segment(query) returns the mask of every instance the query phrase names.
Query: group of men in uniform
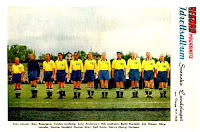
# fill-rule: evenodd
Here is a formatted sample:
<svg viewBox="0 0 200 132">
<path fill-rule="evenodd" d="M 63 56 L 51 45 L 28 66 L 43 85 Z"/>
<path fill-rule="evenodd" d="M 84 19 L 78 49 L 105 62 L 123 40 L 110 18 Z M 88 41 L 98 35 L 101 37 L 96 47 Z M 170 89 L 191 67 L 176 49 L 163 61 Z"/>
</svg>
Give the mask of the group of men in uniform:
<svg viewBox="0 0 200 132">
<path fill-rule="evenodd" d="M 93 98 L 94 92 L 94 82 L 98 72 L 98 78 L 100 81 L 102 92 L 102 98 L 108 98 L 108 83 L 111 78 L 111 71 L 116 85 L 116 98 L 123 98 L 124 88 L 124 84 L 128 71 L 128 76 L 131 83 L 132 92 L 133 98 L 138 98 L 138 82 L 141 76 L 143 77 L 145 85 L 145 92 L 147 98 L 152 98 L 152 95 L 154 83 L 154 76 L 159 84 L 160 97 L 166 97 L 167 85 L 168 80 L 169 76 L 170 67 L 168 62 L 164 60 L 164 56 L 162 53 L 160 56 L 160 60 L 155 65 L 155 61 L 151 57 L 150 52 L 146 52 L 146 58 L 141 63 L 140 59 L 136 57 L 136 53 L 134 52 L 131 53 L 131 58 L 127 62 L 127 66 L 125 60 L 121 58 L 121 52 L 117 52 L 117 58 L 112 61 L 112 66 L 110 60 L 106 59 L 106 54 L 107 53 L 103 52 L 101 58 L 98 62 L 98 67 L 96 62 L 97 61 L 93 59 L 92 52 L 88 52 L 88 59 L 85 60 L 84 65 L 81 59 L 78 59 L 78 53 L 74 51 L 74 59 L 70 61 L 69 71 L 69 77 L 68 74 L 68 66 L 67 61 L 63 58 L 62 53 L 58 53 L 58 58 L 55 62 L 50 59 L 50 53 L 45 55 L 46 59 L 43 63 L 43 72 L 47 95 L 46 99 L 51 98 L 53 89 L 53 83 L 55 75 L 58 83 L 60 96 L 59 99 L 61 99 L 66 95 L 65 90 L 65 82 L 68 77 L 73 81 L 74 91 L 74 99 L 80 98 L 81 94 L 81 81 L 83 77 L 87 85 L 88 98 Z M 31 86 L 32 98 L 36 98 L 38 89 L 37 85 L 37 81 L 40 75 L 40 70 L 38 62 L 34 59 L 34 55 L 30 53 L 30 60 L 28 63 L 28 76 Z M 23 80 L 24 72 L 24 66 L 19 63 L 19 58 L 15 58 L 15 63 L 12 67 L 12 82 L 15 87 L 16 98 L 20 98 L 21 88 L 21 81 Z"/>
</svg>

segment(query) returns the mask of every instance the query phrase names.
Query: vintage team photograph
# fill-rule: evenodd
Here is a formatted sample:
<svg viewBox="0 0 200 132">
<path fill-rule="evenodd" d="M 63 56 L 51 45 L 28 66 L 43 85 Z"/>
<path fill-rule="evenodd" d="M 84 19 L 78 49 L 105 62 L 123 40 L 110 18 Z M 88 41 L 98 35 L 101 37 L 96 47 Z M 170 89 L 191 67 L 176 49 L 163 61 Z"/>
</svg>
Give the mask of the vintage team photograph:
<svg viewBox="0 0 200 132">
<path fill-rule="evenodd" d="M 171 13 L 170 8 L 146 7 L 19 7 L 13 7 L 9 6 L 7 10 L 7 53 L 8 81 L 8 121 L 170 121 L 170 111 L 171 61 L 171 29 Z"/>
</svg>

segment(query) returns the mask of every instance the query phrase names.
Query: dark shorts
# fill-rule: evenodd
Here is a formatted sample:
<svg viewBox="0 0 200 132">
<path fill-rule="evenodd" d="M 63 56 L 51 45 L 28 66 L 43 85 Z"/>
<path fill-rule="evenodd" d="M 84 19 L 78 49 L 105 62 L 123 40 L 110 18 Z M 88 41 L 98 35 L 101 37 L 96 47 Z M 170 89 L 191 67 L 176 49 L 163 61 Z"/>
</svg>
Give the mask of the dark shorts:
<svg viewBox="0 0 200 132">
<path fill-rule="evenodd" d="M 86 82 L 90 82 L 95 80 L 94 71 L 95 70 L 86 70 L 84 80 Z"/>
<path fill-rule="evenodd" d="M 143 79 L 147 81 L 154 80 L 154 75 L 153 70 L 149 70 L 151 71 L 144 71 L 144 78 Z"/>
<path fill-rule="evenodd" d="M 21 74 L 13 74 L 11 82 L 14 83 L 21 83 Z"/>
<path fill-rule="evenodd" d="M 34 71 L 29 71 L 28 74 L 29 81 L 32 81 L 37 80 L 38 71 L 36 70 Z"/>
<path fill-rule="evenodd" d="M 100 80 L 109 80 L 109 74 L 108 70 L 100 70 L 98 78 Z"/>
<path fill-rule="evenodd" d="M 71 78 L 71 80 L 76 81 L 81 81 L 82 79 L 81 74 L 81 70 L 77 70 L 79 71 L 72 71 Z"/>
<path fill-rule="evenodd" d="M 114 81 L 117 82 L 125 82 L 124 70 L 122 69 L 118 70 L 114 70 Z"/>
<path fill-rule="evenodd" d="M 129 76 L 129 80 L 132 81 L 139 81 L 140 80 L 139 71 L 138 69 L 130 69 Z"/>
<path fill-rule="evenodd" d="M 167 75 L 167 71 L 159 71 L 157 77 L 157 82 L 168 82 Z"/>
<path fill-rule="evenodd" d="M 65 82 L 66 81 L 65 77 L 66 73 L 65 70 L 57 70 L 56 77 L 57 81 L 60 82 Z"/>
<path fill-rule="evenodd" d="M 52 75 L 53 75 L 53 71 L 45 71 L 44 76 L 44 77 L 43 81 L 48 82 L 53 82 L 54 80 L 55 79 L 51 79 Z"/>
</svg>

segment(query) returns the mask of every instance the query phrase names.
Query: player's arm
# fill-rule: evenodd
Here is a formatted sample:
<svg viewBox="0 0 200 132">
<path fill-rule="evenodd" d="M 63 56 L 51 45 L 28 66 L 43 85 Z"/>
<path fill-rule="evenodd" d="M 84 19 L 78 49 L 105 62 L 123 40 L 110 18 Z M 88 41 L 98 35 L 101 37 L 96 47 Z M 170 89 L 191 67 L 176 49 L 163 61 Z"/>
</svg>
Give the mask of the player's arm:
<svg viewBox="0 0 200 132">
<path fill-rule="evenodd" d="M 52 62 L 53 70 L 53 74 L 51 78 L 53 79 L 55 75 L 55 70 L 56 72 L 55 68 L 55 64 L 56 63 Z"/>
<path fill-rule="evenodd" d="M 157 75 L 159 67 L 158 61 L 156 64 L 155 71 L 155 78 L 157 78 Z"/>
<path fill-rule="evenodd" d="M 141 63 L 140 59 L 138 59 L 138 63 L 139 75 L 141 78 Z"/>
<path fill-rule="evenodd" d="M 22 72 L 21 77 L 21 81 L 23 81 L 24 75 L 24 66 L 23 65 L 21 66 Z"/>
<path fill-rule="evenodd" d="M 37 80 L 39 80 L 40 76 L 40 69 L 38 61 L 37 64 L 37 74 L 38 72 L 37 76 Z"/>
<path fill-rule="evenodd" d="M 80 64 L 81 68 L 81 72 L 82 78 L 84 77 L 83 68 L 83 63 L 81 59 Z"/>
<path fill-rule="evenodd" d="M 113 60 L 112 63 L 112 78 L 114 78 L 114 72 L 115 68 L 114 70 L 115 66 L 115 60 Z"/>
<path fill-rule="evenodd" d="M 73 69 L 72 63 L 72 59 L 70 62 L 70 77 L 71 79 L 72 67 Z"/>
<path fill-rule="evenodd" d="M 44 78 L 45 68 L 45 63 L 43 61 L 43 76 Z"/>
<path fill-rule="evenodd" d="M 130 61 L 128 59 L 127 66 L 127 73 L 128 71 L 127 76 L 129 76 L 130 68 L 129 64 L 130 66 Z"/>
<path fill-rule="evenodd" d="M 109 59 L 108 65 L 109 77 L 110 79 L 111 77 L 111 64 Z"/>
<path fill-rule="evenodd" d="M 100 72 L 100 59 L 98 62 L 98 76 Z"/>
<path fill-rule="evenodd" d="M 124 75 L 126 79 L 126 61 L 124 59 Z"/>
<path fill-rule="evenodd" d="M 96 79 L 97 68 L 96 61 L 94 59 L 94 65 L 95 77 Z"/>
<path fill-rule="evenodd" d="M 170 70 L 169 63 L 167 61 L 167 78 L 169 78 Z"/>
<path fill-rule="evenodd" d="M 86 61 L 85 59 L 84 66 L 84 74 L 86 72 L 87 64 L 86 66 Z"/>
<path fill-rule="evenodd" d="M 142 69 L 141 67 L 142 75 L 142 79 L 144 76 L 144 71 L 145 63 L 143 59 L 142 64 Z"/>
<path fill-rule="evenodd" d="M 157 76 L 156 75 L 155 62 L 154 60 L 153 64 L 154 74 L 155 79 Z"/>
<path fill-rule="evenodd" d="M 67 60 L 65 63 L 66 67 L 65 71 L 66 73 L 65 77 L 67 80 L 68 76 L 68 67 Z"/>
</svg>

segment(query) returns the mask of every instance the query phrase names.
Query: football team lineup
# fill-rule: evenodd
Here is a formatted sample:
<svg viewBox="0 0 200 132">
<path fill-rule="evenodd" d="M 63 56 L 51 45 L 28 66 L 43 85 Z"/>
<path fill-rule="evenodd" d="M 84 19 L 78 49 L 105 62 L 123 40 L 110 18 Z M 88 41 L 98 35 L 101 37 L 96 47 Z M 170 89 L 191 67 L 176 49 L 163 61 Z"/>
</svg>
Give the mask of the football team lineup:
<svg viewBox="0 0 200 132">
<path fill-rule="evenodd" d="M 146 58 L 142 61 L 136 57 L 136 53 L 134 52 L 131 53 L 131 58 L 127 62 L 121 58 L 121 52 L 116 52 L 117 58 L 112 61 L 112 64 L 106 57 L 106 53 L 104 52 L 102 53 L 101 58 L 97 63 L 93 57 L 92 52 L 87 53 L 88 58 L 84 62 L 80 59 L 78 59 L 78 53 L 74 51 L 74 59 L 70 61 L 69 72 L 68 71 L 68 66 L 67 61 L 63 58 L 62 53 L 58 53 L 58 58 L 55 62 L 50 59 L 50 55 L 48 52 L 45 56 L 46 59 L 43 63 L 43 73 L 44 77 L 43 80 L 45 83 L 47 97 L 44 99 L 52 99 L 53 93 L 55 93 L 55 90 L 53 90 L 53 83 L 55 76 L 57 81 L 58 85 L 56 85 L 57 89 L 57 93 L 59 93 L 59 99 L 62 99 L 69 95 L 69 96 L 73 95 L 72 99 L 86 98 L 90 99 L 101 98 L 121 98 L 121 99 L 129 97 L 130 98 L 149 98 L 151 101 L 153 97 L 158 98 L 165 98 L 170 97 L 169 93 L 169 89 L 167 83 L 169 78 L 170 70 L 170 65 L 165 59 L 163 54 L 160 55 L 160 59 L 156 64 L 154 59 L 151 58 L 151 53 L 146 51 Z M 42 94 L 38 92 L 38 86 L 37 81 L 40 76 L 40 72 L 39 63 L 35 59 L 34 54 L 30 54 L 29 57 L 30 61 L 28 63 L 28 77 L 30 84 L 29 89 L 31 89 L 32 94 L 32 98 L 36 98 Z M 24 66 L 19 63 L 19 58 L 15 57 L 15 64 L 12 65 L 12 82 L 14 86 L 15 98 L 20 98 L 21 90 L 23 94 L 24 90 L 21 87 L 21 81 L 23 81 L 24 73 Z M 70 78 L 73 82 L 73 88 L 70 88 L 70 92 L 67 90 L 65 81 Z M 128 77 L 131 83 L 131 89 L 125 90 L 124 87 L 124 82 L 126 81 L 126 77 Z M 116 87 L 115 89 L 108 89 L 108 83 L 111 78 L 114 79 Z M 94 83 L 96 76 L 100 82 L 100 90 L 94 89 Z M 141 76 L 144 81 L 144 89 L 139 89 L 139 82 Z M 154 90 L 154 77 L 159 85 L 158 90 Z M 81 84 L 83 77 L 86 84 Z M 159 101 L 151 102 L 152 103 L 159 103 Z M 136 102 L 139 103 L 146 103 L 144 102 Z"/>
</svg>

